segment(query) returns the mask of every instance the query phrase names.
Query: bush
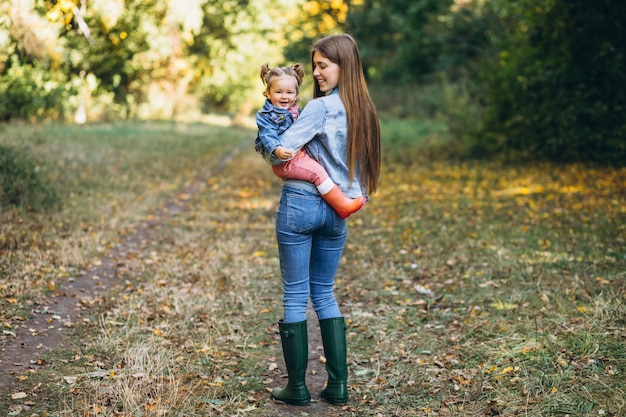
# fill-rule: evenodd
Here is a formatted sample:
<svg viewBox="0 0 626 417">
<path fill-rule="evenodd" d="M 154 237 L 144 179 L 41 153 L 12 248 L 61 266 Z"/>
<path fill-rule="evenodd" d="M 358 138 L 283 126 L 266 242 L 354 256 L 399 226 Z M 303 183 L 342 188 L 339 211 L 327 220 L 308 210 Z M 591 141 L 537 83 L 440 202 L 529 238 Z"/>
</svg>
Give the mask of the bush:
<svg viewBox="0 0 626 417">
<path fill-rule="evenodd" d="M 56 74 L 57 78 L 47 69 L 27 64 L 21 64 L 15 54 L 11 60 L 10 68 L 0 78 L 0 121 L 9 121 L 13 119 L 32 120 L 43 120 L 51 118 L 57 119 L 62 118 L 70 91 L 65 88 L 66 82 L 64 76 Z"/>
<path fill-rule="evenodd" d="M 40 167 L 25 149 L 18 149 L 0 145 L 0 206 L 5 207 L 12 206 L 23 207 L 31 210 L 38 211 L 57 207 L 60 201 L 55 190 L 43 181 L 41 179 L 38 171 Z"/>
<path fill-rule="evenodd" d="M 582 161 L 622 165 L 626 159 L 626 148 L 623 139 L 626 134 L 626 76 L 623 69 L 626 64 L 626 50 L 622 41 L 626 33 L 621 18 L 626 9 L 622 2 L 619 6 L 608 0 L 590 2 L 583 0 L 554 2 L 547 5 L 537 0 L 526 0 L 524 12 L 512 33 L 502 43 L 503 48 L 495 60 L 485 60 L 482 75 L 487 105 L 477 143 L 485 149 L 516 153 L 525 158 L 552 160 L 562 162 Z"/>
</svg>

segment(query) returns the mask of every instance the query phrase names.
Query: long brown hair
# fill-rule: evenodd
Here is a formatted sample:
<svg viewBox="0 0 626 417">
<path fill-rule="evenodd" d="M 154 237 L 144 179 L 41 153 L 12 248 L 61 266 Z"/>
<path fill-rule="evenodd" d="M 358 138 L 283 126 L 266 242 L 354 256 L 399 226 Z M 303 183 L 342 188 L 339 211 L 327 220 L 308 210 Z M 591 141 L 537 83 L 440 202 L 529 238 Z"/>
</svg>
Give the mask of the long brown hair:
<svg viewBox="0 0 626 417">
<path fill-rule="evenodd" d="M 311 52 L 311 61 L 314 69 L 313 55 L 317 51 L 326 58 L 339 66 L 339 76 L 338 83 L 339 93 L 346 111 L 348 127 L 347 152 L 347 159 L 349 170 L 349 178 L 353 179 L 355 175 L 364 186 L 368 194 L 376 192 L 380 175 L 380 126 L 378 116 L 367 87 L 363 70 L 359 49 L 353 37 L 347 34 L 326 36 L 315 43 Z M 316 80 L 314 84 L 314 97 L 319 97 L 323 95 Z"/>
</svg>

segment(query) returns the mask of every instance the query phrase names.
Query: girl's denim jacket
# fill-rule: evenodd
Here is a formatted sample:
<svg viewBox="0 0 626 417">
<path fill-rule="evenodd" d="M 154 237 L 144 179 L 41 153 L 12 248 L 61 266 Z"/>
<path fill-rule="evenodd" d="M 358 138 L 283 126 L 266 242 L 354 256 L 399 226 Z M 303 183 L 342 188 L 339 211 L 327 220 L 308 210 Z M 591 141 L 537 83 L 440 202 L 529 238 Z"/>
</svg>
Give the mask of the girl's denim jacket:
<svg viewBox="0 0 626 417">
<path fill-rule="evenodd" d="M 267 99 L 262 109 L 257 112 L 256 119 L 258 130 L 258 135 L 255 141 L 255 150 L 262 155 L 267 162 L 271 164 L 271 158 L 278 159 L 272 155 L 274 151 L 278 146 L 283 146 L 278 136 L 290 127 L 294 122 L 293 116 L 288 109 L 285 109 L 276 107 Z"/>
<path fill-rule="evenodd" d="M 365 190 L 359 183 L 356 177 L 350 182 L 348 175 L 347 154 L 347 119 L 345 109 L 340 97 L 337 87 L 329 95 L 311 100 L 305 107 L 294 124 L 281 134 L 279 140 L 283 147 L 296 150 L 305 147 L 308 154 L 325 168 L 331 178 L 348 197 L 355 198 L 365 195 Z M 294 186 L 317 194 L 317 188 L 311 183 L 294 180 L 284 180 L 284 185 Z M 272 165 L 277 165 L 284 162 L 271 153 L 269 160 Z"/>
</svg>

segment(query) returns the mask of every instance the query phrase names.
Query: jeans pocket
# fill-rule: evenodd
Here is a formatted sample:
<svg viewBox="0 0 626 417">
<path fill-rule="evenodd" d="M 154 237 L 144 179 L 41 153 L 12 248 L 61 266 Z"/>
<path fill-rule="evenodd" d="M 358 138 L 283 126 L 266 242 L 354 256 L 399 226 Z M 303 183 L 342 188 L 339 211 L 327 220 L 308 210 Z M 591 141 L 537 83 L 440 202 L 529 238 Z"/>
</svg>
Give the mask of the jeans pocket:
<svg viewBox="0 0 626 417">
<path fill-rule="evenodd" d="M 311 196 L 289 193 L 291 194 L 287 194 L 287 224 L 292 231 L 298 233 L 304 233 L 312 231 L 315 227 L 315 223 L 321 203 L 321 199 L 317 196 Z"/>
<path fill-rule="evenodd" d="M 333 229 L 337 236 L 339 236 L 343 235 L 347 233 L 347 221 L 346 219 L 342 219 L 339 215 L 334 215 L 333 218 L 334 220 Z"/>
</svg>

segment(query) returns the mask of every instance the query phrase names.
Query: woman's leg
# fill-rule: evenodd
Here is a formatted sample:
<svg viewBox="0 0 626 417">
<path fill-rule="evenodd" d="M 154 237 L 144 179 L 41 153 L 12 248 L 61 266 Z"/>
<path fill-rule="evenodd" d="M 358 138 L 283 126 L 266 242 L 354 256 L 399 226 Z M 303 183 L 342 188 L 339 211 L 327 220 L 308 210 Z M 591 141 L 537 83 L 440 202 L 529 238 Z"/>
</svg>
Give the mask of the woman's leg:
<svg viewBox="0 0 626 417">
<path fill-rule="evenodd" d="M 277 216 L 276 231 L 279 253 L 281 274 L 283 282 L 284 321 L 288 323 L 306 320 L 306 312 L 309 296 L 319 319 L 333 318 L 341 316 L 334 294 L 334 281 L 347 237 L 347 222 L 334 215 L 332 209 L 320 201 L 319 196 L 304 192 L 283 191 Z"/>
<path fill-rule="evenodd" d="M 288 376 L 287 387 L 274 389 L 271 395 L 273 399 L 290 404 L 305 405 L 309 403 L 311 398 L 305 383 L 308 360 L 308 347 L 306 313 L 309 295 L 309 265 L 312 239 L 311 233 L 318 221 L 318 214 L 322 205 L 319 196 L 306 192 L 292 191 L 284 186 L 276 220 L 276 234 L 279 250 L 280 265 L 283 287 L 284 319 L 278 321 L 284 358 Z"/>
<path fill-rule="evenodd" d="M 305 383 L 308 358 L 307 322 L 285 323 L 279 320 L 279 329 L 284 358 L 288 376 L 288 382 L 286 387 L 282 388 L 277 388 L 272 391 L 271 397 L 275 400 L 294 405 L 306 405 L 310 403 L 311 397 Z"/>
<path fill-rule="evenodd" d="M 298 322 L 306 320 L 306 312 L 310 293 L 309 272 L 309 265 L 311 258 L 311 250 L 313 239 L 312 233 L 319 223 L 320 212 L 325 206 L 321 201 L 318 195 L 303 191 L 295 190 L 288 187 L 284 187 L 276 219 L 276 235 L 279 251 L 280 267 L 283 286 L 284 323 Z"/>
<path fill-rule="evenodd" d="M 324 228 L 318 230 L 313 239 L 310 270 L 311 298 L 319 319 L 328 376 L 327 384 L 321 393 L 321 397 L 334 404 L 345 404 L 348 400 L 347 380 L 348 378 L 346 344 L 344 319 L 341 315 L 334 293 L 334 287 L 335 277 L 346 241 L 347 235 L 347 224 L 346 220 L 340 220 L 329 211 L 327 217 Z"/>
<path fill-rule="evenodd" d="M 328 223 L 332 224 L 331 233 L 316 233 L 313 239 L 311 252 L 310 267 L 310 283 L 311 301 L 319 319 L 324 319 L 340 317 L 341 315 L 334 293 L 334 285 L 336 272 L 338 268 L 347 236 L 346 221 L 337 219 L 328 212 Z"/>
</svg>

